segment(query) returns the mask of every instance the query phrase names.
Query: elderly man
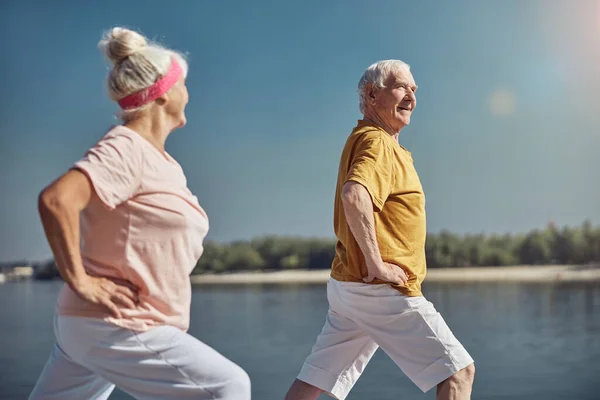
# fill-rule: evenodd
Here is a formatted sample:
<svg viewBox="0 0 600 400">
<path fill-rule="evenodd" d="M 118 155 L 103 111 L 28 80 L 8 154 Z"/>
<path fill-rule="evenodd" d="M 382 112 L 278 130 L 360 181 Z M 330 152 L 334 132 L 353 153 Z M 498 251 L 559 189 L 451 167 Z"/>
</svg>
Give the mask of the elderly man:
<svg viewBox="0 0 600 400">
<path fill-rule="evenodd" d="M 424 194 L 410 153 L 398 143 L 399 131 L 410 123 L 411 114 L 416 105 L 416 85 L 408 64 L 398 60 L 385 60 L 372 65 L 365 71 L 358 85 L 361 111 L 364 117 L 353 130 L 346 142 L 339 167 L 334 210 L 334 229 L 338 239 L 327 291 L 330 306 L 324 327 L 297 378 L 286 395 L 286 400 L 313 400 L 324 392 L 337 399 L 344 399 L 358 379 L 377 348 L 381 347 L 411 380 L 425 393 L 437 385 L 437 399 L 469 399 L 474 377 L 473 359 L 455 337 L 433 305 L 424 298 L 421 292 L 421 284 L 426 274 L 425 241 L 426 231 Z"/>
</svg>

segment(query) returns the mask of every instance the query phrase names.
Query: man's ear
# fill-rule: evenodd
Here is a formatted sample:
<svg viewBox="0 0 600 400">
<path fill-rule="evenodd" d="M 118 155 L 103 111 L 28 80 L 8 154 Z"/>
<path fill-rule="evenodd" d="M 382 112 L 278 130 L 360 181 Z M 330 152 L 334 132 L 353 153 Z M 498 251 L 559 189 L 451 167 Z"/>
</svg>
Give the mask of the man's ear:
<svg viewBox="0 0 600 400">
<path fill-rule="evenodd" d="M 376 96 L 378 89 L 379 88 L 375 87 L 372 83 L 367 83 L 367 87 L 366 90 L 367 96 L 366 96 L 369 103 L 373 105 L 375 104 Z"/>
</svg>

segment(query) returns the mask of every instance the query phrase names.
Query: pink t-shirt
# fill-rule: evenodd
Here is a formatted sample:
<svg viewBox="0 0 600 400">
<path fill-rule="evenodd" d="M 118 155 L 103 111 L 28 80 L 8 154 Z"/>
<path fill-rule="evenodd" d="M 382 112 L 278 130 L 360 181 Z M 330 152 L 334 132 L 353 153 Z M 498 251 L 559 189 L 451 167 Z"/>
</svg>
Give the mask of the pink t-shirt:
<svg viewBox="0 0 600 400">
<path fill-rule="evenodd" d="M 57 313 L 61 315 L 99 317 L 119 326 L 139 331 L 163 324 L 171 325 L 186 331 L 189 326 L 191 294 L 190 274 L 203 251 L 203 241 L 208 231 L 208 217 L 186 185 L 186 178 L 180 165 L 170 156 L 161 152 L 136 132 L 123 126 L 115 126 L 74 166 L 88 176 L 100 200 L 94 199 L 81 214 L 81 253 L 85 269 L 91 275 L 131 281 L 139 290 L 139 304 L 134 310 L 121 308 L 123 318 L 115 319 L 103 308 L 82 300 L 66 285 L 62 288 L 57 304 Z"/>
</svg>

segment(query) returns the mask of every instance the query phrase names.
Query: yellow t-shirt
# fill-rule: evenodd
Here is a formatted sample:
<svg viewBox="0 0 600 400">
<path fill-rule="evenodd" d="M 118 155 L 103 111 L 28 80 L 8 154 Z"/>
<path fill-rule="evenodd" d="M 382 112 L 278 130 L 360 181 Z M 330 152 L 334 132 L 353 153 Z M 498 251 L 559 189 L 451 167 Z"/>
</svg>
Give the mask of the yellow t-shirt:
<svg viewBox="0 0 600 400">
<path fill-rule="evenodd" d="M 426 233 L 425 199 L 422 187 L 414 166 L 411 154 L 384 130 L 368 121 L 360 120 L 347 140 L 341 156 L 335 197 L 334 214 L 334 229 L 337 237 L 336 252 L 332 265 L 331 277 L 339 281 L 361 282 L 368 274 L 364 256 L 352 234 L 345 217 L 341 196 L 343 185 L 350 180 L 361 184 L 369 191 L 374 207 L 374 220 L 377 241 L 383 261 L 403 266 L 409 278 L 407 287 L 393 286 L 404 294 L 410 296 L 421 296 L 421 284 L 426 275 L 425 241 Z M 372 283 L 381 284 L 386 282 L 376 279 Z"/>
</svg>

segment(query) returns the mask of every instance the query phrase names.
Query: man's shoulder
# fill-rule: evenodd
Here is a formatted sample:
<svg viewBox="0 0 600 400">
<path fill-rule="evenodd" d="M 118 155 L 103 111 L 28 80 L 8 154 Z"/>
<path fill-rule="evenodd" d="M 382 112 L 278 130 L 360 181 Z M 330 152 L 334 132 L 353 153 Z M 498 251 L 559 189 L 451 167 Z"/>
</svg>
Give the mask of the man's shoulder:
<svg viewBox="0 0 600 400">
<path fill-rule="evenodd" d="M 357 143 L 374 142 L 378 142 L 383 140 L 383 136 L 384 132 L 380 129 L 376 127 L 372 126 L 361 126 L 359 125 L 353 129 L 348 138 L 347 142 L 356 144 Z"/>
<path fill-rule="evenodd" d="M 359 149 L 365 150 L 393 152 L 393 142 L 386 138 L 387 133 L 375 127 L 363 127 L 363 128 L 355 130 L 348 136 L 345 147 L 350 150 L 355 151 Z"/>
</svg>

